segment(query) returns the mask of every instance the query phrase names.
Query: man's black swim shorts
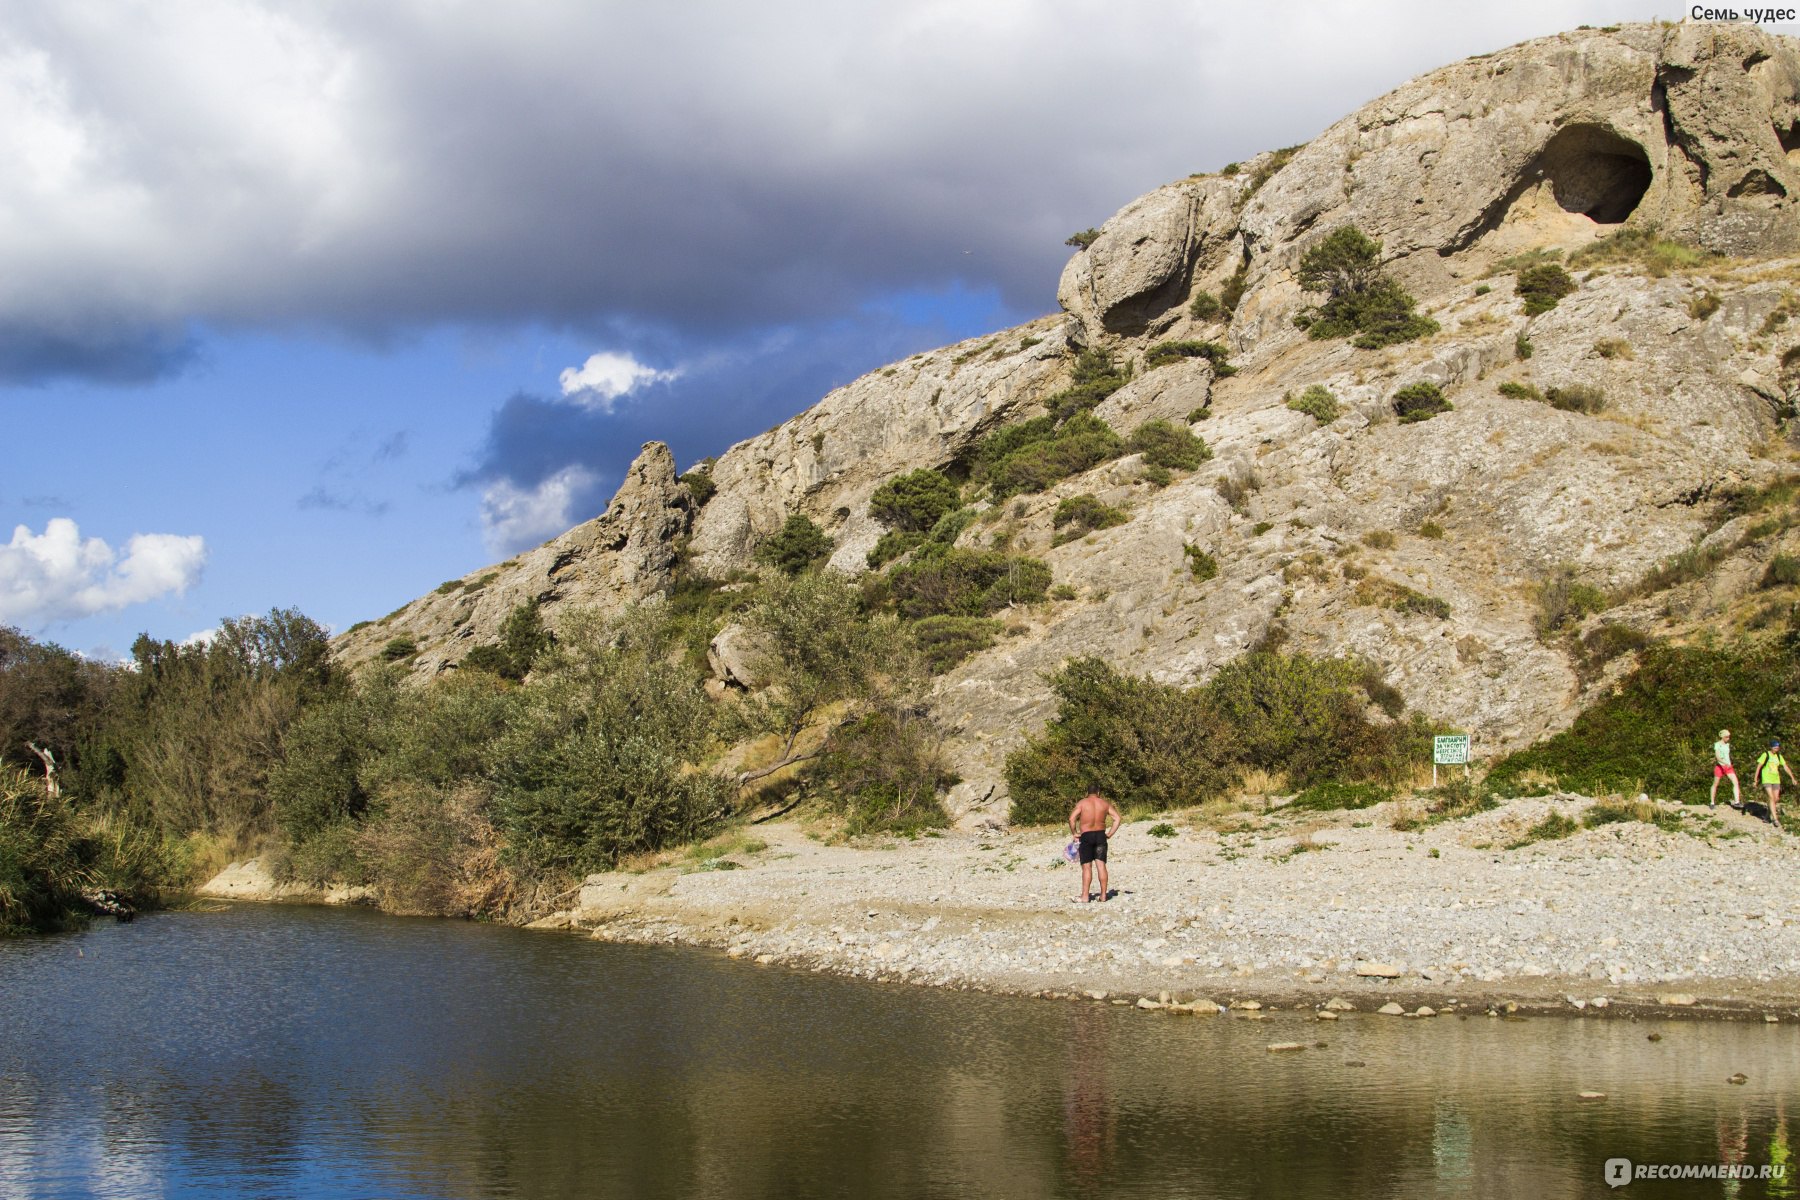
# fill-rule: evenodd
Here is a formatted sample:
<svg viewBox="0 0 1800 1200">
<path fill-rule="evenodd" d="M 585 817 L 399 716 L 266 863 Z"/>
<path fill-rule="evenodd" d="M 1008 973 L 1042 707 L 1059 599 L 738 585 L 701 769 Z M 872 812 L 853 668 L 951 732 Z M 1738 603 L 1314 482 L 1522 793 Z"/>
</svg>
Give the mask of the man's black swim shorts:
<svg viewBox="0 0 1800 1200">
<path fill-rule="evenodd" d="M 1084 864 L 1096 861 L 1107 862 L 1107 836 L 1104 830 L 1082 832 L 1079 836 L 1079 862 Z"/>
</svg>

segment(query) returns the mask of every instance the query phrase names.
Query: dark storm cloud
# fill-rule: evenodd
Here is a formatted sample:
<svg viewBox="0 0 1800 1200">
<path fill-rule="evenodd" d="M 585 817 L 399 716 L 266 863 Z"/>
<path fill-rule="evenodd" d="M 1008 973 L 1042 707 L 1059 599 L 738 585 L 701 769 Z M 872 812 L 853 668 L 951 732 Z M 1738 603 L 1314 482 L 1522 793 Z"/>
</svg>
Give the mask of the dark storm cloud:
<svg viewBox="0 0 1800 1200">
<path fill-rule="evenodd" d="M 158 378 L 187 360 L 155 332 L 200 321 L 215 329 L 327 327 L 371 337 L 446 320 L 598 329 L 621 317 L 706 338 L 837 314 L 885 291 L 968 282 L 1027 312 L 1049 308 L 1066 236 L 1164 180 L 1301 138 L 1422 67 L 1579 22 L 1651 12 L 1647 4 L 1543 1 L 1454 13 L 1419 0 L 1377 6 L 1320 0 L 1257 9 L 1173 0 L 1119 5 L 1090 0 L 865 5 L 620 2 L 296 4 L 186 0 L 112 8 L 0 0 L 0 218 L 0 382 L 78 374 L 124 382 Z"/>
</svg>

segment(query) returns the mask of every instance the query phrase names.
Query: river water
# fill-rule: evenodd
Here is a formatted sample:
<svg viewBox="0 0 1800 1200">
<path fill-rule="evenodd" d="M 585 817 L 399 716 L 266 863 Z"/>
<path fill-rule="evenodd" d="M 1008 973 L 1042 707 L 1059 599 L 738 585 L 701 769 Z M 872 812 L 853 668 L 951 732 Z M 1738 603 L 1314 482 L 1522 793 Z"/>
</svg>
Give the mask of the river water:
<svg viewBox="0 0 1800 1200">
<path fill-rule="evenodd" d="M 1335 1197 L 1796 1196 L 1800 1182 L 1637 1181 L 1615 1192 L 1602 1179 L 1607 1158 L 1654 1164 L 1782 1163 L 1800 1114 L 1800 1026 L 1616 1020 L 1356 1017 L 1325 1025 L 1294 1015 L 1249 1022 L 860 982 L 735 962 L 705 951 L 604 945 L 577 937 L 340 909 L 243 905 L 216 912 L 173 912 L 50 939 L 0 943 L 0 1197 L 443 1197 Z M 1269 1053 L 1269 1042 L 1307 1041 L 1302 1052 Z"/>
</svg>

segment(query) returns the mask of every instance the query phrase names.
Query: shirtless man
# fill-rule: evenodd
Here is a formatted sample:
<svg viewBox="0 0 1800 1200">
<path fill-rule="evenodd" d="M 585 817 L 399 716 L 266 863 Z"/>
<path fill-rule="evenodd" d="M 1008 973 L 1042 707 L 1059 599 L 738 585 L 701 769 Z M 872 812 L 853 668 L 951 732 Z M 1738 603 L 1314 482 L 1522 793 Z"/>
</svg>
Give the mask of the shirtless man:
<svg viewBox="0 0 1800 1200">
<path fill-rule="evenodd" d="M 1079 838 L 1079 860 L 1081 867 L 1081 893 L 1076 900 L 1085 903 L 1091 901 L 1091 881 L 1096 861 L 1102 902 L 1109 898 L 1107 860 L 1108 837 L 1117 832 L 1123 816 L 1110 801 L 1091 791 L 1073 807 L 1068 819 L 1070 830 Z"/>
</svg>

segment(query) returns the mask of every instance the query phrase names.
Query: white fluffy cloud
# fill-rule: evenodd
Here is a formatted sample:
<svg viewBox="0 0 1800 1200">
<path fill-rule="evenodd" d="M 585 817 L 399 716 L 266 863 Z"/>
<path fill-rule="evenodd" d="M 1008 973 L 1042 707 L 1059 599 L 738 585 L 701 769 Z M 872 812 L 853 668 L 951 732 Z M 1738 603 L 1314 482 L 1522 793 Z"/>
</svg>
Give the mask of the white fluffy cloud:
<svg viewBox="0 0 1800 1200">
<path fill-rule="evenodd" d="M 563 395 L 583 407 L 609 413 L 618 400 L 649 384 L 674 381 L 680 374 L 679 370 L 657 370 L 643 364 L 627 353 L 602 352 L 591 355 L 581 367 L 564 369 L 558 377 Z"/>
<path fill-rule="evenodd" d="M 533 487 L 520 487 L 506 480 L 493 482 L 483 491 L 481 515 L 484 541 L 492 554 L 507 555 L 538 544 L 569 529 L 581 519 L 576 512 L 576 504 L 591 493 L 600 480 L 594 472 L 578 465 L 564 468 Z"/>
<path fill-rule="evenodd" d="M 199 535 L 137 534 L 129 538 L 122 554 L 97 537 L 82 538 L 75 520 L 60 517 L 49 520 L 42 534 L 35 534 L 25 525 L 16 526 L 9 544 L 0 546 L 0 623 L 36 629 L 55 622 L 115 611 L 173 593 L 182 593 L 199 579 L 207 557 L 204 539 Z"/>
</svg>

